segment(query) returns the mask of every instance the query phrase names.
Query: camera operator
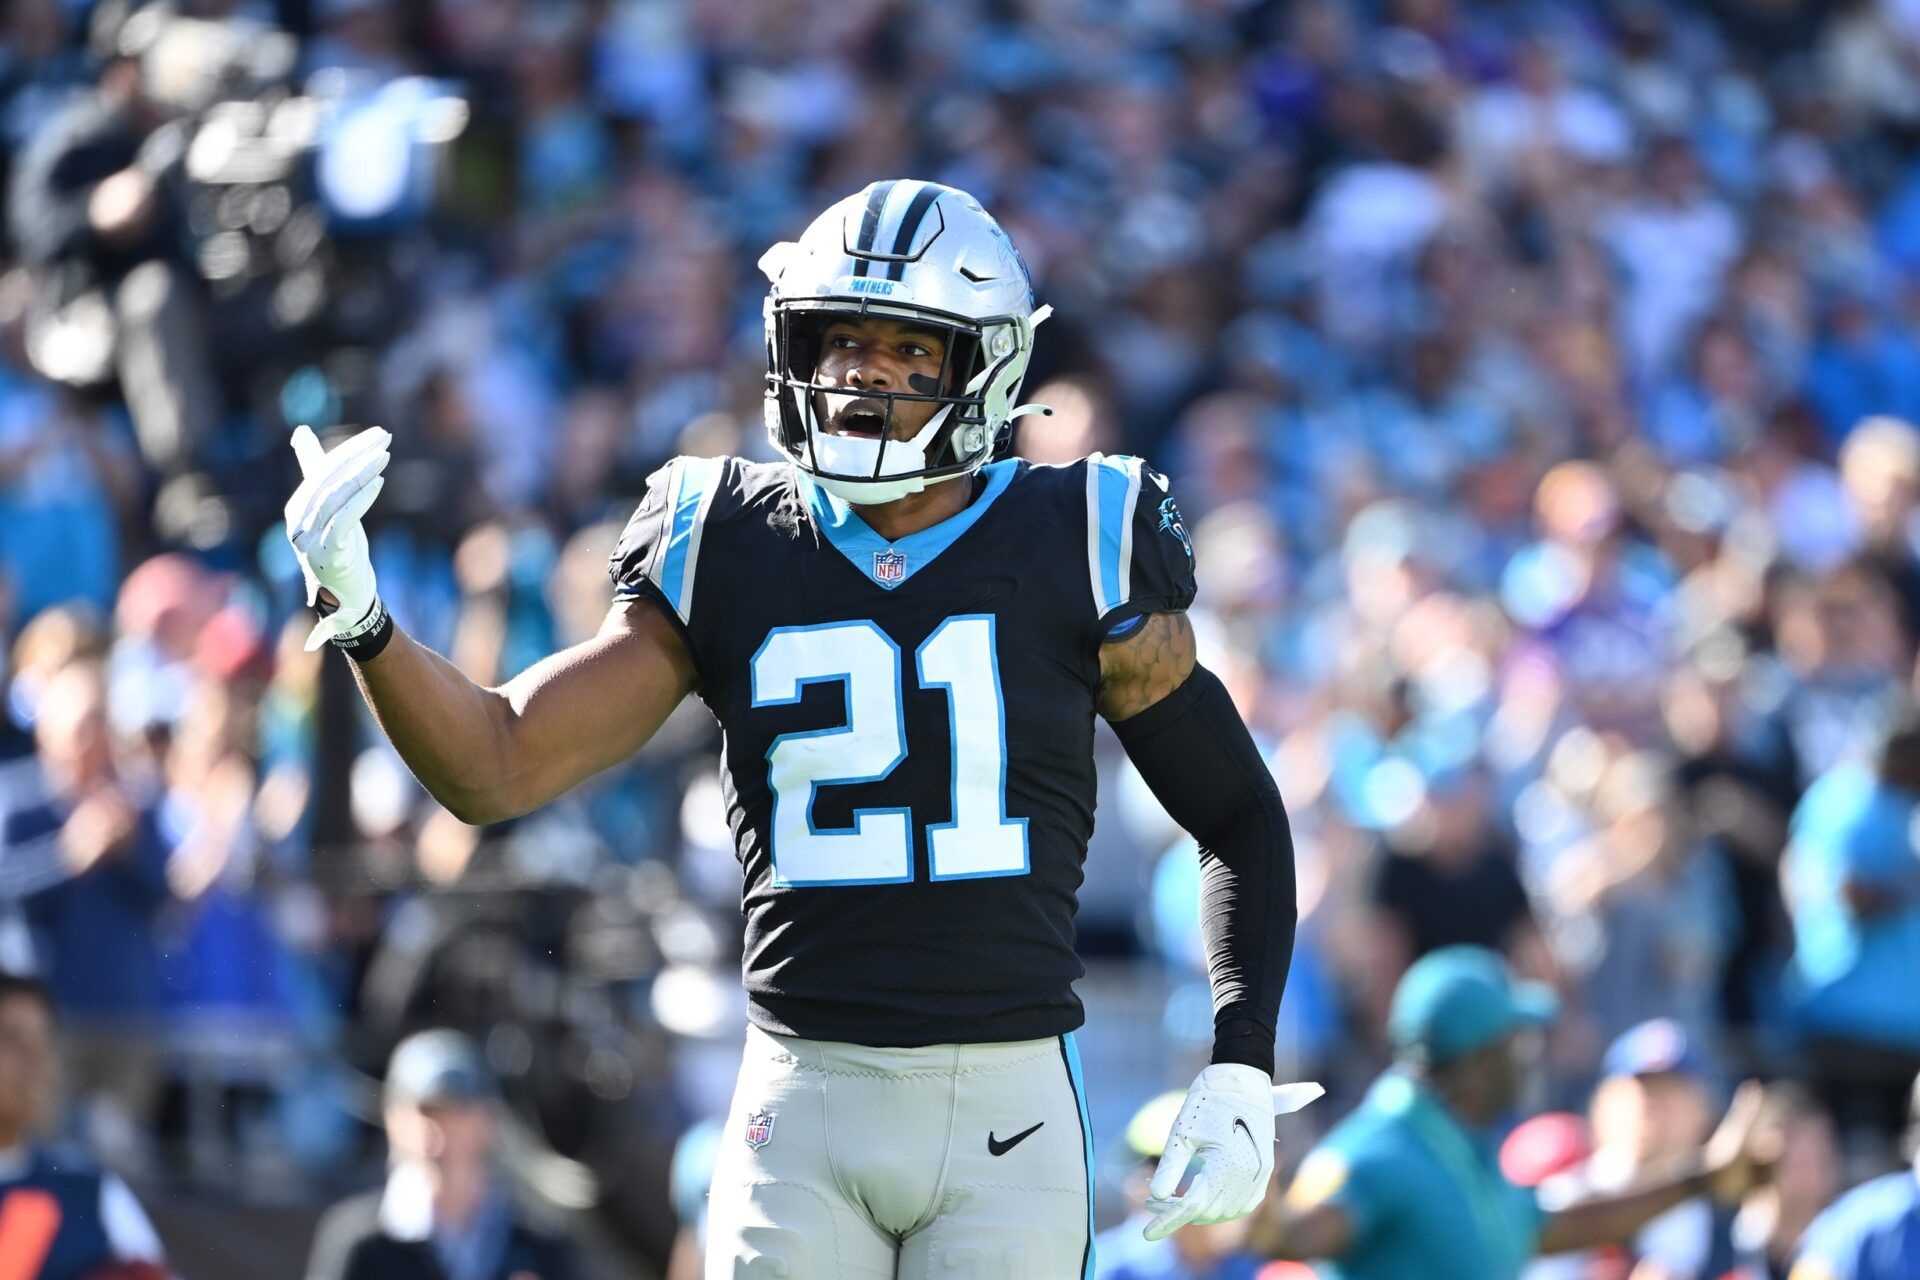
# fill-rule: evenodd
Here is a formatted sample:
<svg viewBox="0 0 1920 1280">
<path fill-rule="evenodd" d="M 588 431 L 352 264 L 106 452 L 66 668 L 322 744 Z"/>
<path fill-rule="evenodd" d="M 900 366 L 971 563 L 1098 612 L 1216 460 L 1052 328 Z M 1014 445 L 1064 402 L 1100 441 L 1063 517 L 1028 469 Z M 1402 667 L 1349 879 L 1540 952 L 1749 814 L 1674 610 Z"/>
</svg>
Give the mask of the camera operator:
<svg viewBox="0 0 1920 1280">
<path fill-rule="evenodd" d="M 23 262 L 33 271 L 37 295 L 28 338 L 29 354 L 42 373 L 71 385 L 98 385 L 117 372 L 144 456 L 162 474 L 185 470 L 194 452 L 196 434 L 218 420 L 218 389 L 209 374 L 202 304 L 187 248 L 183 214 L 164 175 L 180 147 L 168 101 L 154 89 L 156 58 L 134 56 L 123 25 L 104 15 L 94 34 L 107 55 L 93 90 L 77 96 L 48 121 L 23 155 L 10 192 L 9 223 Z"/>
</svg>

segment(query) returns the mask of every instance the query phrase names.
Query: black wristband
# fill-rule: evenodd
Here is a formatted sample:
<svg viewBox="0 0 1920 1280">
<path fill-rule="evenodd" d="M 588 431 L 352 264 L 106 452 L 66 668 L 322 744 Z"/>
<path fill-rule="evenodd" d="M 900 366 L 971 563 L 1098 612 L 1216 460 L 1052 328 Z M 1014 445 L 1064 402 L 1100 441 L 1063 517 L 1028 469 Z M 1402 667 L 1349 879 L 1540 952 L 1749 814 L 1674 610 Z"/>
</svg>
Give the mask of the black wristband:
<svg viewBox="0 0 1920 1280">
<path fill-rule="evenodd" d="M 391 640 L 394 632 L 394 624 L 381 599 L 376 596 L 371 607 L 361 623 L 348 634 L 330 637 L 330 642 L 348 657 L 359 663 L 364 663 L 379 655 Z"/>
</svg>

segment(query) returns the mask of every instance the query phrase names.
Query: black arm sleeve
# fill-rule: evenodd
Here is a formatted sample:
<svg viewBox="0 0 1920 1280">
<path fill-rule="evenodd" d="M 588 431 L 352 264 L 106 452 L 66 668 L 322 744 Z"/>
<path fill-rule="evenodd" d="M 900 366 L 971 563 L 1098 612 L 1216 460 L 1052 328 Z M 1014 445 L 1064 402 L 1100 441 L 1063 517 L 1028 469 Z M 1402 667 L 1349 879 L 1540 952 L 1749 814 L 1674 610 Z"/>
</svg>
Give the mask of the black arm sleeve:
<svg viewBox="0 0 1920 1280">
<path fill-rule="evenodd" d="M 1214 1063 L 1242 1063 L 1272 1073 L 1278 1012 L 1291 961 L 1298 914 L 1292 840 L 1280 792 L 1223 685 L 1210 671 L 1197 667 L 1185 683 L 1146 711 L 1112 725 L 1125 750 L 1166 812 L 1199 841 L 1202 864 L 1201 916 L 1215 1015 Z"/>
</svg>

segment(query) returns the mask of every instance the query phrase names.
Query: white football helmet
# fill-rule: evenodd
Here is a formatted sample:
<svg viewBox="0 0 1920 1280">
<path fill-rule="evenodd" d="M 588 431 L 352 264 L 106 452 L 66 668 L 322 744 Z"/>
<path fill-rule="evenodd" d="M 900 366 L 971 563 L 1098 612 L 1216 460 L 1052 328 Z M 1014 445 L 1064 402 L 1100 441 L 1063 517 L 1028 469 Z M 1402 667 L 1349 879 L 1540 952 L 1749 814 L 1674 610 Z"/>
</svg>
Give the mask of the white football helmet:
<svg viewBox="0 0 1920 1280">
<path fill-rule="evenodd" d="M 1035 306 L 1027 267 L 1007 235 L 971 194 L 919 179 L 879 181 L 828 208 L 794 241 L 774 245 L 758 263 L 772 283 L 764 307 L 767 359 L 765 422 L 773 443 L 793 464 L 840 498 L 855 504 L 886 502 L 980 469 L 1005 441 L 1015 417 L 1044 408 L 1013 405 L 1032 352 L 1033 331 L 1052 309 Z M 874 438 L 824 432 L 816 393 L 846 391 L 814 380 L 826 326 L 850 315 L 900 318 L 937 328 L 948 336 L 939 393 L 875 392 L 865 397 L 887 402 L 887 428 Z M 937 402 L 941 407 L 911 440 L 890 439 L 895 402 Z"/>
</svg>

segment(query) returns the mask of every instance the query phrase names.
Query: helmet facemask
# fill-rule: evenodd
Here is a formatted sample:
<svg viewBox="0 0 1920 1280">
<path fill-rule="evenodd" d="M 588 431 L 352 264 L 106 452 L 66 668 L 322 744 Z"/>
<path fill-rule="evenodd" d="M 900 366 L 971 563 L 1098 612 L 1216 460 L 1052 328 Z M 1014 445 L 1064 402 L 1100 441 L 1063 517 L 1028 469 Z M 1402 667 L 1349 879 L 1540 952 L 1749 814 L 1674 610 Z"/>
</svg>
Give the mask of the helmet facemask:
<svg viewBox="0 0 1920 1280">
<path fill-rule="evenodd" d="M 984 361 L 979 324 L 959 318 L 848 305 L 836 299 L 796 300 L 776 308 L 773 323 L 775 349 L 770 356 L 769 404 L 778 406 L 780 443 L 802 469 L 851 502 L 883 502 L 976 470 L 993 452 L 998 442 L 988 423 L 987 390 L 993 371 Z M 861 389 L 821 381 L 818 372 L 825 335 L 834 322 L 870 317 L 903 320 L 940 334 L 944 353 L 937 382 L 904 390 Z M 877 438 L 829 432 L 824 399 L 829 396 L 873 403 L 881 424 Z M 896 438 L 901 405 L 930 404 L 939 406 L 912 437 Z"/>
</svg>

